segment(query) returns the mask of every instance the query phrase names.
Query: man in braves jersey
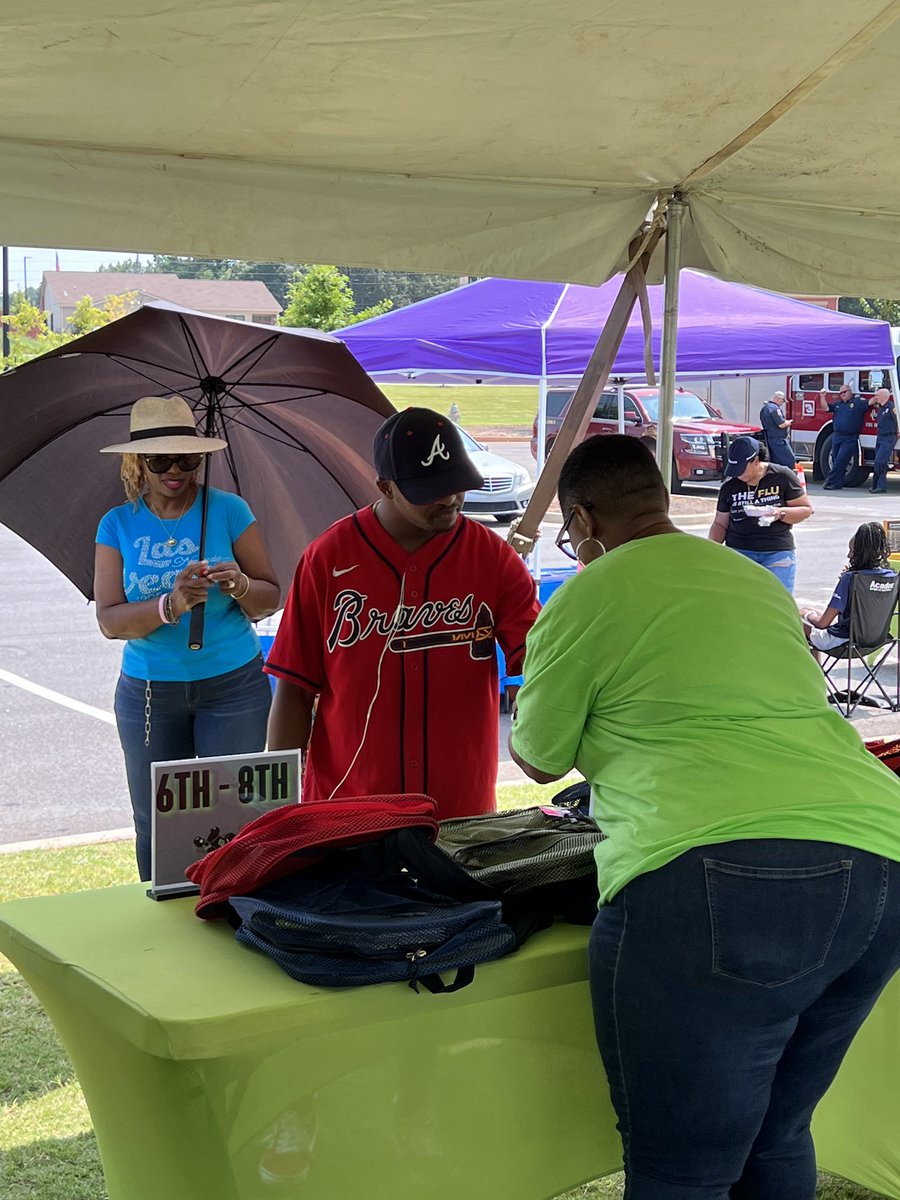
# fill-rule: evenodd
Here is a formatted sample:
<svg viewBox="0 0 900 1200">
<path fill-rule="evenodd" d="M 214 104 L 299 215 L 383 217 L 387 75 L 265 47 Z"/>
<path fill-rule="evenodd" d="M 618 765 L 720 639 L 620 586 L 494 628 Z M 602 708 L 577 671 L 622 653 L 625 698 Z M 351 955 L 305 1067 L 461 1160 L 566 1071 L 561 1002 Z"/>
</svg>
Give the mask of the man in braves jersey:
<svg viewBox="0 0 900 1200">
<path fill-rule="evenodd" d="M 380 500 L 335 524 L 311 544 L 301 557 L 266 668 L 278 681 L 268 729 L 269 749 L 308 748 L 303 795 L 322 799 L 399 792 L 423 792 L 435 798 L 441 819 L 493 810 L 498 756 L 498 677 L 495 639 L 500 643 L 512 674 L 521 669 L 526 635 L 538 612 L 534 581 L 516 553 L 491 530 L 460 515 L 466 491 L 483 485 L 452 420 L 428 409 L 411 408 L 390 417 L 375 435 L 374 456 Z"/>
</svg>

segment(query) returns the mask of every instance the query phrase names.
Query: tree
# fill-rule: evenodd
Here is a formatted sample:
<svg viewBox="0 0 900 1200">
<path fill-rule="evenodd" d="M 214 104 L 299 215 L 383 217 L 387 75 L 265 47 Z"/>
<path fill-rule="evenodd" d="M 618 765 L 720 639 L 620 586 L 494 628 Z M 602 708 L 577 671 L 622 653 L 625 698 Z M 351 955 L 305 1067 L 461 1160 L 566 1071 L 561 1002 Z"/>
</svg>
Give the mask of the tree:
<svg viewBox="0 0 900 1200">
<path fill-rule="evenodd" d="M 127 259 L 105 265 L 99 270 L 108 271 L 173 274 L 180 278 L 191 279 L 197 278 L 259 281 L 264 283 L 282 308 L 289 306 L 288 290 L 299 272 L 304 273 L 310 269 L 302 264 L 267 261 L 254 261 L 218 258 L 213 259 L 185 256 L 155 255 L 143 261 Z M 354 308 L 364 310 L 355 316 L 358 320 L 387 310 L 380 305 L 389 300 L 394 309 L 455 288 L 459 283 L 459 277 L 434 274 L 422 274 L 345 266 L 336 269 L 349 280 L 354 300 Z"/>
<path fill-rule="evenodd" d="M 356 312 L 353 292 L 348 278 L 333 265 L 317 265 L 302 268 L 296 271 L 287 291 L 287 303 L 278 323 L 284 326 L 315 328 L 324 331 L 332 331 L 388 311 L 392 306 L 391 300 L 385 300 L 360 312 Z"/>
<path fill-rule="evenodd" d="M 362 307 L 373 306 L 384 299 L 391 299 L 394 308 L 402 307 L 458 287 L 461 279 L 457 276 L 390 271 L 370 268 L 347 267 L 342 269 L 348 275 L 357 304 Z"/>
<path fill-rule="evenodd" d="M 22 291 L 13 294 L 9 316 L 0 318 L 9 330 L 10 353 L 8 358 L 2 360 L 2 368 L 14 367 L 72 340 L 71 334 L 55 333 L 49 329 L 49 314 L 30 302 Z"/>
<path fill-rule="evenodd" d="M 98 267 L 98 272 L 123 273 L 144 273 L 149 269 L 141 263 L 139 258 L 132 259 L 125 259 L 115 263 L 104 264 Z"/>
<path fill-rule="evenodd" d="M 892 299 L 842 297 L 839 301 L 839 311 L 848 313 L 883 320 L 894 326 L 900 326 L 900 301 Z"/>
<path fill-rule="evenodd" d="M 135 308 L 136 293 L 132 292 L 119 295 L 111 295 L 106 297 L 104 304 L 100 307 L 94 305 L 90 295 L 83 296 L 77 303 L 72 315 L 66 319 L 72 335 L 81 336 L 122 317 Z"/>
</svg>

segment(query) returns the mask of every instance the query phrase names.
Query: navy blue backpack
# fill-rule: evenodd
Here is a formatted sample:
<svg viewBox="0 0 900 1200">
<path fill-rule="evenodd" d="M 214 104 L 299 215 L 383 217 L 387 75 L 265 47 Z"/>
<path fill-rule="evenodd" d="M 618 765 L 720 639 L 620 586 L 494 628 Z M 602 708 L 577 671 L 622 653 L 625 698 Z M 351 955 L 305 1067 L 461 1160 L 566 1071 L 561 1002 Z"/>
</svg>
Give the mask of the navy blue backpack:
<svg viewBox="0 0 900 1200">
<path fill-rule="evenodd" d="M 521 939 L 505 920 L 499 897 L 452 866 L 433 845 L 428 830 L 409 828 L 389 832 L 377 843 L 333 851 L 319 864 L 261 887 L 249 896 L 232 896 L 229 902 L 239 921 L 236 939 L 266 953 L 293 979 L 316 986 L 350 987 L 382 982 L 407 981 L 417 991 L 420 984 L 432 992 L 453 992 L 471 983 L 476 964 L 496 959 L 516 949 Z M 454 893 L 450 896 L 435 887 L 436 877 Z M 452 982 L 444 983 L 442 972 L 456 972 Z"/>
</svg>

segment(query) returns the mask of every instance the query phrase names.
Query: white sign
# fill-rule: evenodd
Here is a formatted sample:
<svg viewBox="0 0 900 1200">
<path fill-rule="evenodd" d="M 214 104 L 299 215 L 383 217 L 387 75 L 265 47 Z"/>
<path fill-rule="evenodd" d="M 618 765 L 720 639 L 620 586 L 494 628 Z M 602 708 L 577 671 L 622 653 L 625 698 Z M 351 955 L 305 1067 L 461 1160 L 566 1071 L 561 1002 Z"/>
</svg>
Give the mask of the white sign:
<svg viewBox="0 0 900 1200">
<path fill-rule="evenodd" d="M 300 801 L 300 755 L 298 750 L 156 762 L 151 764 L 152 828 L 151 886 L 147 894 L 156 899 L 195 894 L 200 890 L 185 878 L 185 869 L 211 851 L 229 842 L 244 825 L 269 810 Z"/>
</svg>

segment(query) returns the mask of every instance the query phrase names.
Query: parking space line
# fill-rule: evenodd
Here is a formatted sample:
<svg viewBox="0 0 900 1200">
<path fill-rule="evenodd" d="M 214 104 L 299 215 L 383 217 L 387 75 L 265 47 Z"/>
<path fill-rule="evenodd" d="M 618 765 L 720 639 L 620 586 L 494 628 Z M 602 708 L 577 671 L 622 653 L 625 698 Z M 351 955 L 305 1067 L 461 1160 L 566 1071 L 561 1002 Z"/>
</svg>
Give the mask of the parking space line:
<svg viewBox="0 0 900 1200">
<path fill-rule="evenodd" d="M 58 692 L 35 683 L 0 667 L 0 680 L 75 711 L 95 718 L 109 724 L 115 724 L 115 718 L 113 714 L 82 702 Z"/>
</svg>

